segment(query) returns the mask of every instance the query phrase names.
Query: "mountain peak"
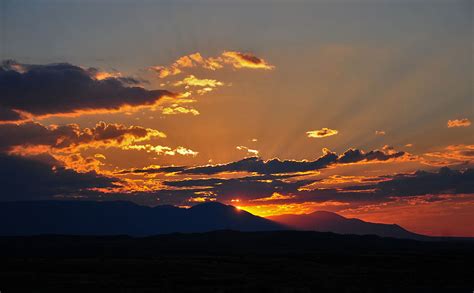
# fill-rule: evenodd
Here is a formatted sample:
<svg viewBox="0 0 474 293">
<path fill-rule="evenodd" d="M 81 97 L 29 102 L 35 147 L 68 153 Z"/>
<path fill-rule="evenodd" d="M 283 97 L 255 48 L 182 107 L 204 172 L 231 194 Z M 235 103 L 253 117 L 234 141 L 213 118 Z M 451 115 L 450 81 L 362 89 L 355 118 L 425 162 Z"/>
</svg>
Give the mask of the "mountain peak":
<svg viewBox="0 0 474 293">
<path fill-rule="evenodd" d="M 214 201 L 207 201 L 209 202 L 204 202 L 196 205 L 190 208 L 192 209 L 206 207 L 232 207 L 230 206 L 220 202 Z"/>
<path fill-rule="evenodd" d="M 0 222 L 15 223 L 15 226 L 7 225 L 0 227 L 0 235 L 68 234 L 87 235 L 119 235 L 123 234 L 139 236 L 169 233 L 188 233 L 203 232 L 227 229 L 242 231 L 262 231 L 283 230 L 283 226 L 271 221 L 240 210 L 232 206 L 217 202 L 201 203 L 189 209 L 180 208 L 166 205 L 152 208 L 125 202 L 111 202 L 107 201 L 101 202 L 59 201 L 29 202 L 25 201 L 14 204 L 6 203 L 0 203 Z"/>
<path fill-rule="evenodd" d="M 207 202 L 201 203 L 191 207 L 190 210 L 193 211 L 200 211 L 204 210 L 209 211 L 234 211 L 238 209 L 233 206 L 224 204 L 224 203 L 214 201 L 212 202 Z"/>
<path fill-rule="evenodd" d="M 424 239 L 423 236 L 410 232 L 403 228 L 397 225 L 366 222 L 355 218 L 346 218 L 336 213 L 325 211 L 317 211 L 309 214 L 297 215 L 285 215 L 269 217 L 272 220 L 296 229 L 317 231 L 324 232 L 331 232 L 341 234 L 376 235 L 387 237 L 419 239 Z"/>
</svg>

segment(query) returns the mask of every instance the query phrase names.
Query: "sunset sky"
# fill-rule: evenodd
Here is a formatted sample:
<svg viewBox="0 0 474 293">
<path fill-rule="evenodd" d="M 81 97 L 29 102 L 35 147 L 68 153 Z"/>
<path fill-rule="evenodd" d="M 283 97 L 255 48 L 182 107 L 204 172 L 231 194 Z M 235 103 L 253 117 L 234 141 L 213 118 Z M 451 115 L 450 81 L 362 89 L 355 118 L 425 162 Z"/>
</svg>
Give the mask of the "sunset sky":
<svg viewBox="0 0 474 293">
<path fill-rule="evenodd" d="M 373 222 L 396 223 L 412 231 L 432 235 L 474 236 L 474 147 L 473 2 L 469 0 L 425 0 L 215 1 L 33 1 L 3 0 L 0 6 L 0 200 L 73 199 L 78 200 L 128 200 L 149 206 L 162 205 L 190 206 L 205 201 L 220 201 L 262 216 L 309 213 L 318 210 L 327 210 Z"/>
</svg>

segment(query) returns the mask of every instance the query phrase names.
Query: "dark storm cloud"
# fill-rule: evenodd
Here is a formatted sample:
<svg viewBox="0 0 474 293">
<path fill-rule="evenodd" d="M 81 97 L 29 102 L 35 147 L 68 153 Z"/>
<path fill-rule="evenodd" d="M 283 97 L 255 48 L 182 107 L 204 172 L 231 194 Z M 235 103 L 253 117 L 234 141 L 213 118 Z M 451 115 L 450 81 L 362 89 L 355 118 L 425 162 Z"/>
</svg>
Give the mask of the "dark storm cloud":
<svg viewBox="0 0 474 293">
<path fill-rule="evenodd" d="M 122 77 L 113 77 L 102 79 L 97 79 L 92 71 L 66 63 L 42 65 L 34 65 L 20 64 L 13 61 L 4 61 L 0 68 L 0 121 L 21 120 L 17 111 L 36 116 L 73 113 L 116 110 L 126 106 L 130 107 L 152 105 L 164 95 L 173 96 L 170 92 L 162 90 L 149 90 L 135 86 L 130 87 L 125 84 L 136 84 L 137 81 L 132 78 Z"/>
<path fill-rule="evenodd" d="M 80 195 L 82 191 L 92 188 L 102 188 L 113 187 L 117 180 L 102 176 L 94 172 L 80 173 L 63 167 L 53 158 L 48 156 L 34 157 L 29 157 L 11 156 L 0 154 L 0 185 L 1 191 L 0 200 L 20 200 L 51 199 L 55 196 Z"/>
<path fill-rule="evenodd" d="M 474 169 L 469 168 L 464 171 L 459 171 L 450 169 L 447 167 L 443 167 L 437 173 L 433 173 L 424 171 L 419 171 L 413 174 L 405 175 L 400 175 L 394 176 L 391 180 L 379 182 L 375 187 L 377 188 L 377 192 L 386 196 L 412 196 L 428 194 L 449 194 L 474 193 Z"/>
</svg>

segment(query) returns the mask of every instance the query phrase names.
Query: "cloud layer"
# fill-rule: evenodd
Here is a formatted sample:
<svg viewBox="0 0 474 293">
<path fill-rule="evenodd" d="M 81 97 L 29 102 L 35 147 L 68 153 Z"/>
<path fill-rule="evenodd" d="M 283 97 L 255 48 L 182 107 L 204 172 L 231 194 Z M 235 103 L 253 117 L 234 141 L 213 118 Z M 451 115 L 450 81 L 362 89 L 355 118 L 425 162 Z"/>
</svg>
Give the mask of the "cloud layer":
<svg viewBox="0 0 474 293">
<path fill-rule="evenodd" d="M 5 152 L 18 151 L 31 152 L 33 148 L 44 147 L 55 149 L 77 149 L 89 147 L 120 147 L 137 142 L 148 140 L 154 137 L 165 137 L 165 134 L 153 129 L 136 126 L 127 127 L 120 124 L 107 124 L 103 122 L 99 122 L 95 127 L 82 129 L 76 124 L 71 124 L 59 126 L 51 126 L 47 127 L 35 122 L 28 122 L 19 124 L 0 124 L 0 151 Z"/>
<path fill-rule="evenodd" d="M 50 156 L 34 157 L 27 158 L 18 156 L 11 156 L 0 153 L 0 184 L 2 191 L 0 194 L 0 200 L 33 200 L 61 198 L 65 196 L 80 198 L 83 192 L 91 189 L 102 188 L 112 188 L 118 180 L 100 175 L 93 171 L 84 173 L 79 173 L 73 170 L 67 169 Z"/>
<path fill-rule="evenodd" d="M 14 61 L 4 61 L 0 67 L 0 122 L 21 120 L 33 116 L 37 117 L 53 115 L 76 115 L 88 112 L 100 112 L 117 111 L 125 109 L 129 110 L 135 107 L 155 105 L 161 97 L 175 95 L 170 92 L 163 90 L 149 90 L 136 86 L 128 86 L 127 84 L 134 83 L 133 79 L 113 76 L 99 75 L 96 70 L 86 69 L 66 63 L 42 65 L 21 64 Z"/>
<path fill-rule="evenodd" d="M 320 170 L 336 164 L 344 164 L 377 161 L 384 161 L 402 158 L 407 154 L 402 151 L 399 152 L 387 147 L 381 150 L 375 150 L 367 152 L 356 149 L 350 149 L 339 156 L 335 153 L 325 150 L 324 155 L 312 161 L 305 161 L 272 159 L 266 161 L 257 157 L 250 157 L 237 161 L 224 164 L 199 166 L 193 167 L 181 167 L 178 173 L 183 174 L 206 175 L 212 175 L 221 173 L 236 172 L 244 172 L 255 173 L 265 175 L 275 174 L 296 173 Z M 157 169 L 156 172 L 159 173 L 164 172 L 164 169 Z M 136 172 L 140 169 L 134 169 L 129 172 Z"/>
</svg>

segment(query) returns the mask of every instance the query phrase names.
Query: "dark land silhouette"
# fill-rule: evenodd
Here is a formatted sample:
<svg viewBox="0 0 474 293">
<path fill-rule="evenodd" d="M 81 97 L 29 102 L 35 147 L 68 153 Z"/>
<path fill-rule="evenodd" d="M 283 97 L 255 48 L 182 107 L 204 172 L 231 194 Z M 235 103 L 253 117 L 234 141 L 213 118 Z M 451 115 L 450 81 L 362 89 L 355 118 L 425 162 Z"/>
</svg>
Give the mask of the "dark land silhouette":
<svg viewBox="0 0 474 293">
<path fill-rule="evenodd" d="M 179 232 L 184 233 L 203 232 L 226 229 L 244 231 L 268 231 L 289 229 L 282 225 L 260 217 L 255 216 L 247 212 L 234 207 L 215 202 L 203 203 L 188 209 L 171 206 L 160 206 L 152 207 L 142 206 L 126 201 L 99 202 L 91 201 L 20 201 L 16 202 L 0 202 L 0 222 L 5 224 L 0 226 L 0 235 L 27 235 L 50 234 L 85 235 L 120 235 L 143 236 Z"/>
<path fill-rule="evenodd" d="M 0 285 L 2 292 L 89 292 L 93 291 L 112 292 L 329 292 L 472 292 L 474 273 L 472 266 L 474 259 L 474 246 L 469 241 L 433 241 L 429 242 L 371 236 L 341 235 L 330 233 L 299 231 L 242 232 L 230 231 L 216 231 L 214 232 L 186 234 L 179 233 L 137 238 L 126 236 L 74 236 L 48 235 L 21 237 L 0 237 Z"/>
<path fill-rule="evenodd" d="M 367 222 L 354 218 L 346 218 L 333 212 L 321 211 L 317 211 L 309 214 L 293 215 L 292 214 L 269 217 L 269 219 L 295 229 L 302 230 L 326 232 L 332 232 L 340 234 L 372 235 L 376 235 L 384 237 L 403 238 L 407 239 L 428 240 L 429 237 L 411 232 L 395 224 L 384 224 Z"/>
<path fill-rule="evenodd" d="M 206 232 L 220 230 L 253 231 L 298 230 L 305 230 L 346 234 L 366 235 L 423 240 L 427 240 L 432 238 L 410 232 L 397 225 L 380 224 L 365 222 L 358 219 L 347 219 L 335 213 L 321 211 L 303 215 L 289 215 L 275 216 L 268 219 L 256 216 L 232 206 L 216 202 L 202 203 L 188 209 L 171 206 L 158 206 L 154 207 L 142 206 L 126 201 L 97 202 L 93 201 L 18 201 L 16 202 L 0 202 L 0 209 L 0 235 L 28 235 L 51 234 L 74 235 L 117 235 L 146 236 L 170 233 L 183 233 Z"/>
<path fill-rule="evenodd" d="M 284 225 L 220 203 L 206 203 L 187 209 L 169 206 L 147 207 L 125 202 L 36 201 L 32 202 L 0 202 L 0 284 L 1 292 L 118 292 L 155 292 L 314 292 L 319 291 L 344 292 L 472 292 L 474 276 L 472 265 L 474 258 L 474 241 L 469 238 L 447 238 L 425 237 L 411 233 L 398 226 L 367 223 L 359 220 L 347 219 L 332 213 L 322 212 L 310 215 L 285 218 Z M 313 228 L 315 223 L 324 223 L 327 230 L 336 230 L 340 233 L 290 230 Z M 347 234 L 376 234 L 413 239 L 405 239 L 367 235 L 340 235 Z"/>
</svg>

